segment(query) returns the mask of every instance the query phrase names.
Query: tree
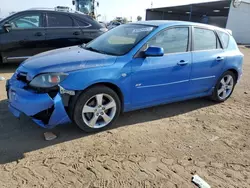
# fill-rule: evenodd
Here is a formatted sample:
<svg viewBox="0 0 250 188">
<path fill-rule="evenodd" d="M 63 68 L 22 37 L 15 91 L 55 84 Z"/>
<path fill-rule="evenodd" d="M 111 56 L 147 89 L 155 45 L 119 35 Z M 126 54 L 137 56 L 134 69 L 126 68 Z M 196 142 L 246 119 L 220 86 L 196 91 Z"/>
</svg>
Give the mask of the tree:
<svg viewBox="0 0 250 188">
<path fill-rule="evenodd" d="M 142 19 L 142 17 L 141 16 L 137 16 L 137 21 L 141 21 Z"/>
</svg>

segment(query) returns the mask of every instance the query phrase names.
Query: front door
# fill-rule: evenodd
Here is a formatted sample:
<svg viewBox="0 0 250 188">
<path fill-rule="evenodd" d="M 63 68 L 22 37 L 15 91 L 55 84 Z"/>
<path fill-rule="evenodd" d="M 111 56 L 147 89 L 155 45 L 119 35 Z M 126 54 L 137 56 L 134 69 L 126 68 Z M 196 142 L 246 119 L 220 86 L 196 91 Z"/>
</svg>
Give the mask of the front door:
<svg viewBox="0 0 250 188">
<path fill-rule="evenodd" d="M 224 50 L 222 49 L 218 39 L 214 31 L 212 30 L 201 28 L 196 28 L 196 26 L 193 30 L 193 49 L 192 56 L 193 60 L 192 69 L 190 80 L 192 87 L 190 88 L 192 93 L 200 93 L 205 92 L 211 89 L 215 84 L 222 71 L 224 64 L 226 60 L 226 56 Z"/>
<path fill-rule="evenodd" d="M 9 32 L 5 32 L 0 35 L 1 41 L 3 60 L 5 62 L 19 62 L 27 58 L 36 54 L 44 51 L 46 47 L 45 42 L 45 29 L 43 26 L 43 17 L 41 13 L 26 13 L 12 19 L 8 21 L 12 26 L 9 30 Z"/>
<path fill-rule="evenodd" d="M 149 40 L 147 44 L 149 46 L 155 46 L 164 48 L 165 55 L 161 57 L 157 57 L 135 58 L 132 62 L 132 101 L 133 105 L 139 107 L 148 106 L 160 103 L 164 103 L 163 102 L 173 98 L 182 97 L 188 94 L 189 82 L 192 61 L 191 57 L 191 53 L 189 50 L 189 39 L 190 27 L 175 27 L 177 28 L 172 28 L 162 31 Z"/>
</svg>

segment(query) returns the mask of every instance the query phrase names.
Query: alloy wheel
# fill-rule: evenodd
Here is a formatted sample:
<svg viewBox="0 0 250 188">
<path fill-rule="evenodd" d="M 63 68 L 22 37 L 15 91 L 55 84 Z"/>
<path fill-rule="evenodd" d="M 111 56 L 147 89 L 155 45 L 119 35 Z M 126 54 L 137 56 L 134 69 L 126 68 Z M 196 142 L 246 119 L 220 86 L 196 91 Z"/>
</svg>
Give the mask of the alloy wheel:
<svg viewBox="0 0 250 188">
<path fill-rule="evenodd" d="M 221 80 L 217 91 L 218 97 L 222 100 L 224 100 L 232 93 L 234 85 L 234 80 L 232 76 L 230 75 L 225 75 Z"/>
<path fill-rule="evenodd" d="M 97 129 L 100 128 L 104 127 L 110 123 L 113 119 L 115 116 L 117 108 L 117 105 L 115 101 L 111 96 L 107 94 L 101 93 L 102 94 L 98 94 L 90 98 L 84 105 L 82 111 L 82 116 L 83 120 L 88 127 Z"/>
</svg>

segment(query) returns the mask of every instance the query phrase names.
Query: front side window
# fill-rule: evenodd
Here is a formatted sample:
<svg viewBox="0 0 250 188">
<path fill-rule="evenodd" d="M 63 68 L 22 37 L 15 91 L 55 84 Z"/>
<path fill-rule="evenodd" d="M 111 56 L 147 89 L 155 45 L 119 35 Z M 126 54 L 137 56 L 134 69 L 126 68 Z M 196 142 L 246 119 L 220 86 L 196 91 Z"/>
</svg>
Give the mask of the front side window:
<svg viewBox="0 0 250 188">
<path fill-rule="evenodd" d="M 226 33 L 221 31 L 217 31 L 219 37 L 222 44 L 224 48 L 227 48 L 229 41 L 229 35 Z"/>
<path fill-rule="evenodd" d="M 71 19 L 72 18 L 66 15 L 58 14 L 48 13 L 48 27 L 72 27 L 73 25 L 73 20 Z"/>
<path fill-rule="evenodd" d="M 94 51 L 101 53 L 103 53 L 113 55 L 124 55 L 127 53 L 144 38 L 152 32 L 155 28 L 154 26 L 143 25 L 139 24 L 124 24 L 109 31 L 109 32 L 105 33 L 85 46 L 85 48 Z"/>
<path fill-rule="evenodd" d="M 41 27 L 41 15 L 39 14 L 28 14 L 30 15 L 26 15 L 13 19 L 15 20 L 10 21 L 11 26 L 12 24 L 12 29 L 18 28 L 21 29 L 27 29 Z"/>
<path fill-rule="evenodd" d="M 194 51 L 205 50 L 212 50 L 217 48 L 217 42 L 218 42 L 215 34 L 214 31 L 208 29 L 194 28 Z"/>
<path fill-rule="evenodd" d="M 189 28 L 187 27 L 178 27 L 176 28 L 171 28 L 166 30 L 159 33 L 151 39 L 148 43 L 149 46 L 161 47 L 164 49 L 164 53 L 176 53 L 187 52 L 188 50 Z"/>
</svg>

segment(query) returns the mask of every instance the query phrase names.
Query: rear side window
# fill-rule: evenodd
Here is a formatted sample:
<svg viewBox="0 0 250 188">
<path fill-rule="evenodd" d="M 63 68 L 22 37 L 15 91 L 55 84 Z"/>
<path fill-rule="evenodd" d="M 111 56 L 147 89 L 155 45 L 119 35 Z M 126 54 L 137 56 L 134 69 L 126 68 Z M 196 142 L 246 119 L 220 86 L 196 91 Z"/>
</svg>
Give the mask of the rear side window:
<svg viewBox="0 0 250 188">
<path fill-rule="evenodd" d="M 229 35 L 226 33 L 221 31 L 217 31 L 218 35 L 223 46 L 223 48 L 227 48 L 228 47 L 229 39 Z"/>
<path fill-rule="evenodd" d="M 72 27 L 73 25 L 73 20 L 71 19 L 72 18 L 66 15 L 58 14 L 49 13 L 47 14 L 48 16 L 48 27 Z"/>
<path fill-rule="evenodd" d="M 187 27 L 179 27 L 175 28 L 171 28 L 159 33 L 151 39 L 150 40 L 148 43 L 149 47 L 150 46 L 162 47 L 164 49 L 164 53 L 176 53 L 187 52 L 188 50 L 189 28 Z"/>
<path fill-rule="evenodd" d="M 214 31 L 208 29 L 194 28 L 194 49 L 195 51 L 204 50 L 209 50 L 216 49 L 217 47 L 217 38 L 214 32 Z"/>
<path fill-rule="evenodd" d="M 75 20 L 78 25 L 78 26 L 83 27 L 88 27 L 92 25 L 82 20 L 76 19 Z"/>
</svg>

